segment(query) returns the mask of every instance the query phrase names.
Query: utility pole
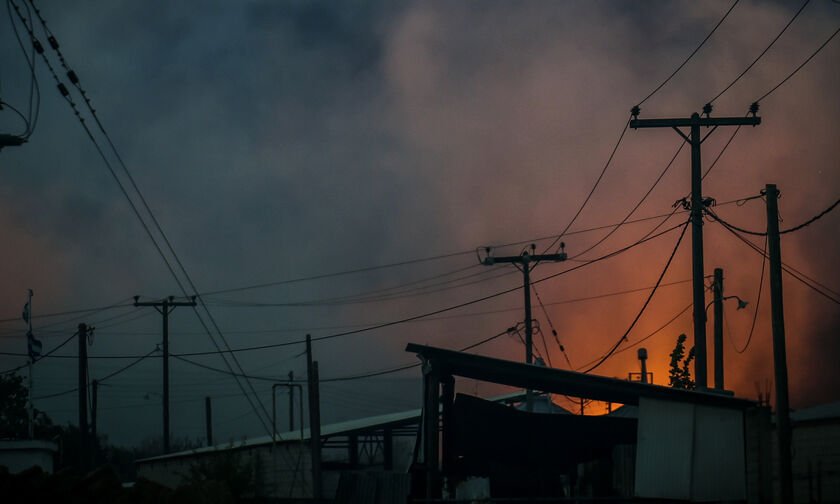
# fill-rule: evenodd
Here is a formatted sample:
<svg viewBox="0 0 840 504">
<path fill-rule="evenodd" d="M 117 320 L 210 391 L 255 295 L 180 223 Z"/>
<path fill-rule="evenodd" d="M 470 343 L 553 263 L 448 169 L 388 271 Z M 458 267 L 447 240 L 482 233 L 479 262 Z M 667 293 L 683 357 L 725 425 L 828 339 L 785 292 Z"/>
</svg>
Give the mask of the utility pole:
<svg viewBox="0 0 840 504">
<path fill-rule="evenodd" d="M 789 412 L 788 379 L 786 360 L 781 261 L 778 218 L 778 191 L 775 184 L 766 184 L 767 217 L 767 232 L 769 255 L 773 345 L 776 397 L 776 407 L 779 459 L 780 502 L 793 502 L 791 451 L 791 429 Z"/>
<path fill-rule="evenodd" d="M 632 128 L 673 128 L 691 147 L 691 198 L 690 207 L 692 227 L 693 310 L 694 323 L 695 379 L 698 388 L 707 388 L 707 358 L 705 300 L 705 285 L 704 281 L 702 217 L 704 208 L 712 202 L 702 197 L 701 143 L 719 126 L 727 126 L 756 125 L 760 124 L 760 117 L 756 116 L 759 104 L 753 103 L 750 108 L 751 117 L 730 117 L 714 118 L 708 117 L 712 109 L 711 103 L 703 106 L 704 118 L 695 112 L 688 118 L 654 119 L 637 119 L 640 111 L 638 106 L 633 107 L 632 112 L 633 118 L 628 125 Z M 700 126 L 713 127 L 705 136 L 701 136 Z M 680 128 L 689 127 L 690 131 L 687 136 Z"/>
<path fill-rule="evenodd" d="M 195 296 L 192 297 L 190 301 L 184 302 L 178 302 L 174 301 L 174 297 L 170 296 L 160 301 L 148 302 L 139 302 L 139 296 L 134 296 L 134 307 L 154 307 L 158 312 L 162 314 L 163 322 L 162 330 L 163 336 L 163 446 L 164 454 L 169 453 L 170 449 L 170 438 L 169 391 L 169 365 L 168 367 L 169 353 L 168 322 L 169 313 L 177 307 L 182 306 L 196 306 Z"/>
<path fill-rule="evenodd" d="M 88 466 L 88 444 L 87 389 L 87 339 L 89 328 L 85 323 L 78 324 L 78 409 L 79 419 L 80 449 L 80 459 L 79 461 L 82 474 L 86 473 Z"/>
<path fill-rule="evenodd" d="M 208 395 L 205 398 L 205 408 L 206 426 L 206 430 L 207 446 L 213 446 L 212 418 L 211 399 Z"/>
<path fill-rule="evenodd" d="M 713 292 L 714 314 L 714 333 L 713 337 L 714 355 L 714 388 L 720 390 L 724 390 L 723 337 L 723 270 L 720 268 L 714 268 Z"/>
<path fill-rule="evenodd" d="M 290 370 L 288 374 L 289 382 L 288 380 L 289 386 L 289 432 L 294 431 L 294 397 L 293 390 L 294 372 Z M 300 392 L 301 399 L 300 397 L 302 403 L 302 389 Z"/>
<path fill-rule="evenodd" d="M 318 362 L 313 360 L 311 342 L 311 336 L 307 333 L 306 338 L 307 370 L 309 413 L 312 473 L 313 491 L 313 499 L 317 500 L 321 498 L 321 449 L 319 391 Z"/>
<path fill-rule="evenodd" d="M 90 443 L 93 463 L 96 467 L 97 449 L 98 444 L 97 441 L 97 430 L 98 396 L 98 391 L 99 381 L 94 378 L 91 382 L 92 389 L 91 402 Z"/>
<path fill-rule="evenodd" d="M 496 257 L 490 256 L 491 248 L 486 248 L 487 255 L 482 262 L 485 266 L 491 266 L 497 263 L 512 263 L 523 273 L 523 279 L 525 315 L 525 344 L 526 350 L 525 360 L 528 365 L 533 363 L 533 333 L 530 296 L 531 288 L 530 273 L 533 268 L 532 262 L 536 263 L 542 261 L 560 262 L 567 260 L 567 254 L 563 252 L 555 254 L 533 254 L 537 246 L 530 244 L 531 254 L 527 250 L 517 256 Z M 529 388 L 526 392 L 526 408 L 528 412 L 533 412 L 533 392 Z M 562 241 L 560 246 L 563 250 L 565 245 Z"/>
</svg>

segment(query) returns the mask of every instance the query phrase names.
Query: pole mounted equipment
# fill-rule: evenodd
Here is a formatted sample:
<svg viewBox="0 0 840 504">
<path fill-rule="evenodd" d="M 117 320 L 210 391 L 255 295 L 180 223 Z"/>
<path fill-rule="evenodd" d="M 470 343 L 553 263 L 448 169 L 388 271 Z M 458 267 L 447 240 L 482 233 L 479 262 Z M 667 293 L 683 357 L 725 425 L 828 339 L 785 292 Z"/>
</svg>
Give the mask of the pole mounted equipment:
<svg viewBox="0 0 840 504">
<path fill-rule="evenodd" d="M 707 103 L 703 108 L 704 118 L 695 112 L 687 118 L 638 119 L 639 108 L 634 106 L 632 110 L 634 117 L 629 124 L 632 129 L 647 128 L 673 128 L 691 147 L 691 190 L 690 207 L 692 227 L 692 255 L 694 322 L 695 380 L 698 388 L 707 388 L 707 352 L 705 318 L 705 293 L 703 257 L 703 213 L 706 204 L 712 203 L 702 198 L 702 188 L 701 144 L 718 126 L 739 126 L 748 125 L 755 126 L 761 123 L 761 118 L 755 115 L 759 107 L 755 103 L 749 108 L 753 115 L 744 117 L 709 117 L 712 110 L 711 104 Z M 700 126 L 713 128 L 705 137 L 700 134 Z M 691 130 L 686 134 L 679 128 L 687 127 Z"/>
<path fill-rule="evenodd" d="M 514 264 L 523 274 L 523 286 L 525 298 L 525 339 L 526 353 L 525 360 L 527 364 L 533 364 L 533 330 L 531 310 L 530 292 L 531 288 L 530 273 L 536 264 L 542 261 L 557 262 L 566 261 L 568 257 L 564 250 L 566 244 L 561 241 L 560 246 L 561 252 L 553 254 L 534 254 L 536 247 L 533 243 L 529 246 L 530 254 L 527 249 L 517 256 L 493 257 L 491 247 L 484 247 L 487 255 L 480 263 L 486 266 L 490 266 L 500 263 L 507 263 Z M 529 388 L 526 392 L 526 407 L 529 412 L 533 411 L 533 393 Z"/>
</svg>

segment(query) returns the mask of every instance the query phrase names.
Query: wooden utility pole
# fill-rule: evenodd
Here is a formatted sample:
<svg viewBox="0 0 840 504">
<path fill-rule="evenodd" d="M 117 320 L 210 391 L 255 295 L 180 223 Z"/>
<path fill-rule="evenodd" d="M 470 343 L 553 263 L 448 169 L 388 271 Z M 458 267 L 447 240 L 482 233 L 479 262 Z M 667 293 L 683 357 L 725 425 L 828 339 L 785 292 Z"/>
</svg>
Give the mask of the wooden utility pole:
<svg viewBox="0 0 840 504">
<path fill-rule="evenodd" d="M 713 127 L 712 131 L 720 126 L 760 125 L 760 118 L 755 115 L 759 107 L 755 102 L 750 109 L 752 117 L 735 117 L 709 118 L 712 108 L 710 104 L 705 105 L 703 111 L 706 117 L 701 117 L 696 111 L 688 118 L 660 119 L 638 119 L 639 107 L 633 107 L 632 113 L 634 118 L 630 122 L 630 128 L 673 128 L 691 147 L 691 200 L 690 205 L 692 228 L 693 311 L 694 321 L 695 374 L 695 381 L 698 388 L 707 388 L 707 359 L 705 297 L 703 254 L 702 214 L 705 207 L 709 202 L 702 197 L 702 186 L 701 145 L 710 132 L 703 138 L 700 133 L 700 126 Z M 680 128 L 687 127 L 691 130 L 687 136 Z"/>
<path fill-rule="evenodd" d="M 184 302 L 178 302 L 174 301 L 174 297 L 170 296 L 160 301 L 148 302 L 139 302 L 139 296 L 134 296 L 134 307 L 154 307 L 158 312 L 162 314 L 163 322 L 162 330 L 163 336 L 163 446 L 164 453 L 170 453 L 170 426 L 169 395 L 169 364 L 168 366 L 169 354 L 168 319 L 171 311 L 180 306 L 196 306 L 195 296 L 192 297 L 190 301 Z"/>
<path fill-rule="evenodd" d="M 94 466 L 96 466 L 97 450 L 98 443 L 97 442 L 97 428 L 98 406 L 98 388 L 99 384 L 98 380 L 94 379 L 91 382 L 92 391 L 91 396 L 91 410 L 90 433 L 90 442 L 92 457 L 94 462 Z"/>
<path fill-rule="evenodd" d="M 773 346 L 776 398 L 776 408 L 779 460 L 780 502 L 793 502 L 791 451 L 791 432 L 788 391 L 788 378 L 786 360 L 781 261 L 778 218 L 778 190 L 774 184 L 766 184 L 767 217 L 767 235 L 769 256 Z"/>
<path fill-rule="evenodd" d="M 318 362 L 313 360 L 311 342 L 311 336 L 307 333 L 306 338 L 307 368 L 308 393 L 310 431 L 310 443 L 312 468 L 313 498 L 317 500 L 321 498 L 322 489 L 321 478 L 321 450 L 320 417 L 319 381 L 318 370 Z"/>
<path fill-rule="evenodd" d="M 486 249 L 488 255 L 484 259 L 482 263 L 486 266 L 491 266 L 497 263 L 511 263 L 517 266 L 523 274 L 523 285 L 525 301 L 525 362 L 531 365 L 533 361 L 533 331 L 531 309 L 531 288 L 530 271 L 534 268 L 531 264 L 542 261 L 560 262 L 567 260 L 567 254 L 563 252 L 555 254 L 533 254 L 536 247 L 533 243 L 530 247 L 531 253 L 527 251 L 518 256 L 494 257 L 490 255 L 490 248 Z M 533 412 L 533 392 L 529 388 L 526 392 L 526 407 L 528 412 Z M 561 250 L 566 245 L 561 242 Z"/>
<path fill-rule="evenodd" d="M 294 396 L 293 389 L 292 385 L 294 380 L 294 372 L 290 370 L 288 374 L 289 382 L 289 432 L 294 431 Z M 302 390 L 301 392 L 301 402 L 302 400 Z"/>
<path fill-rule="evenodd" d="M 207 446 L 213 446 L 212 418 L 212 414 L 211 399 L 208 395 L 205 399 L 205 408 L 206 426 L 206 430 Z"/>
<path fill-rule="evenodd" d="M 714 269 L 713 292 L 714 314 L 714 334 L 713 338 L 714 348 L 714 388 L 720 390 L 724 389 L 723 322 L 723 270 L 719 268 Z"/>
<path fill-rule="evenodd" d="M 81 322 L 78 326 L 78 412 L 79 416 L 80 454 L 80 467 L 83 474 L 88 470 L 88 428 L 87 381 L 88 380 L 87 369 L 87 346 L 88 326 Z"/>
</svg>

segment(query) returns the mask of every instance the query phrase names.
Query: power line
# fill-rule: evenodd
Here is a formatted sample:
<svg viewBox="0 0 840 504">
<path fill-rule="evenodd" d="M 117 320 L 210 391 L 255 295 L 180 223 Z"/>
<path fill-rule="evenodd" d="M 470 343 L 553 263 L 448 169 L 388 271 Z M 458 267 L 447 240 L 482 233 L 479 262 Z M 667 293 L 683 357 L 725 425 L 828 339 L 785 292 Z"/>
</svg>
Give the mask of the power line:
<svg viewBox="0 0 840 504">
<path fill-rule="evenodd" d="M 727 91 L 745 75 L 764 55 L 775 43 L 780 38 L 808 4 L 810 0 L 805 0 L 799 9 L 782 29 L 756 58 L 731 82 L 721 91 L 706 103 L 711 104 Z"/>
<path fill-rule="evenodd" d="M 811 224 L 830 212 L 840 204 L 840 199 L 839 199 L 818 214 L 804 222 L 798 225 L 788 229 L 780 231 L 779 234 L 784 234 L 797 231 Z M 716 221 L 723 225 L 723 226 L 742 233 L 757 236 L 766 236 L 768 232 L 758 232 L 749 230 L 733 225 L 722 219 L 715 213 L 711 209 L 707 209 L 707 213 Z"/>
<path fill-rule="evenodd" d="M 792 277 L 821 295 L 834 302 L 835 303 L 840 304 L 840 299 L 834 298 L 830 294 L 825 292 L 816 286 L 809 283 L 806 279 L 807 277 L 793 268 L 782 262 L 782 269 Z M 756 252 L 762 256 L 767 257 L 758 247 L 738 233 L 737 231 L 726 226 L 723 227 Z M 818 285 L 823 286 L 817 282 L 810 280 Z"/>
<path fill-rule="evenodd" d="M 149 357 L 159 350 L 156 348 L 143 356 L 141 356 L 125 366 L 113 372 L 98 380 L 99 382 L 103 382 L 129 369 L 135 365 Z M 32 399 L 44 399 L 56 397 L 79 391 L 79 387 L 75 387 L 75 388 L 56 393 L 35 397 Z"/>
<path fill-rule="evenodd" d="M 746 342 L 743 347 L 744 348 L 738 349 L 730 331 L 730 340 L 736 353 L 743 354 L 748 348 L 752 338 L 756 324 L 761 298 L 764 276 L 765 267 L 767 260 L 767 237 L 765 236 L 764 250 L 762 252 L 762 264 L 758 289 L 755 309 L 750 331 Z"/>
<path fill-rule="evenodd" d="M 701 42 L 675 70 L 660 84 L 636 105 L 639 107 L 656 93 L 670 81 L 689 61 L 703 46 L 711 37 L 728 16 L 738 3 L 740 0 L 735 0 L 723 16 Z"/>
<path fill-rule="evenodd" d="M 840 32 L 840 28 L 836 29 L 831 36 L 809 56 L 795 69 L 781 81 L 754 102 L 759 102 L 771 94 L 784 84 L 791 78 L 824 48 Z"/>
<path fill-rule="evenodd" d="M 111 139 L 98 117 L 77 76 L 68 66 L 59 48 L 59 44 L 49 31 L 39 9 L 30 1 L 44 29 L 49 35 L 48 39 L 52 48 L 59 56 L 62 65 L 67 72 L 67 76 L 81 94 L 90 113 L 130 182 L 136 194 L 190 287 L 194 293 L 198 291 L 171 244 Z M 58 78 L 45 54 L 41 53 L 62 94 L 68 102 L 111 173 L 144 229 L 184 295 L 188 295 L 186 289 L 173 269 L 142 216 L 82 117 L 64 85 Z M 194 312 L 227 367 L 231 366 L 197 309 L 193 307 Z M 202 298 L 198 296 L 199 303 L 216 331 L 217 335 L 230 351 L 230 347 Z M 250 383 L 245 380 L 265 416 L 257 415 L 266 431 L 270 434 L 271 430 L 266 422 L 270 416 Z M 243 386 L 241 390 L 256 412 L 256 406 Z M 229 353 L 234 363 L 242 369 L 235 354 Z M 34 32 L 30 29 L 30 36 L 35 40 Z"/>
<path fill-rule="evenodd" d="M 634 327 L 647 307 L 668 269 L 678 249 L 690 221 L 685 222 L 687 223 L 682 224 L 683 228 L 679 238 L 660 275 L 656 284 L 647 298 L 645 302 L 631 324 L 622 336 L 610 350 L 595 364 L 583 371 L 585 373 L 591 372 L 605 362 L 608 358 L 614 354 L 623 341 L 627 340 L 627 336 Z"/>
</svg>

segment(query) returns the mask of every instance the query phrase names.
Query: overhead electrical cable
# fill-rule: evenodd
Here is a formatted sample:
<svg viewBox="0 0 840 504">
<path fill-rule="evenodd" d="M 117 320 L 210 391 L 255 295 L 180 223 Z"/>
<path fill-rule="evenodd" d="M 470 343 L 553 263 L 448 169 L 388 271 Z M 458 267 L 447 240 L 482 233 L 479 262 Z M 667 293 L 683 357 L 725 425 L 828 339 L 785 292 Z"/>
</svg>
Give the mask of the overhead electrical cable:
<svg viewBox="0 0 840 504">
<path fill-rule="evenodd" d="M 723 89 L 709 101 L 707 103 L 711 104 L 726 92 L 746 74 L 766 53 L 785 32 L 801 13 L 810 1 L 811 0 L 805 0 L 798 10 L 783 28 L 754 60 L 732 81 Z"/>
<path fill-rule="evenodd" d="M 802 68 L 814 58 L 823 48 L 829 44 L 840 31 L 840 27 L 830 35 L 826 41 L 822 44 L 809 56 L 787 76 L 772 88 L 754 102 L 760 102 L 774 92 L 791 78 Z"/>
<path fill-rule="evenodd" d="M 739 2 L 739 0 L 735 0 L 729 8 L 713 28 L 701 42 L 669 76 L 636 105 L 639 107 L 655 94 L 671 80 L 691 59 L 703 46 L 707 42 L 728 16 Z"/>
<path fill-rule="evenodd" d="M 801 283 L 828 299 L 840 305 L 840 295 L 836 298 L 816 285 L 820 285 L 809 279 L 799 272 L 782 262 L 782 270 Z M 737 231 L 724 225 L 723 227 L 757 253 L 765 257 L 769 257 L 760 248 L 748 240 Z"/>
<path fill-rule="evenodd" d="M 779 231 L 780 235 L 794 232 L 806 227 L 824 216 L 836 208 L 840 203 L 840 198 L 828 207 L 813 217 L 794 227 Z M 715 212 L 710 209 L 706 209 L 706 211 L 710 217 L 724 226 L 741 233 L 757 236 L 767 236 L 767 231 L 761 232 L 748 230 L 738 226 L 736 226 L 720 218 Z"/>
<path fill-rule="evenodd" d="M 643 314 L 654 295 L 658 287 L 665 275 L 678 249 L 690 221 L 682 224 L 683 229 L 672 252 L 667 261 L 654 287 L 634 319 L 628 328 L 622 336 L 605 355 L 594 364 L 582 372 L 589 373 L 597 368 L 613 355 L 622 343 L 627 340 L 627 337 Z"/>
<path fill-rule="evenodd" d="M 141 356 L 135 360 L 119 369 L 97 380 L 99 382 L 103 382 L 129 369 L 152 355 L 152 354 L 160 350 L 156 348 L 143 356 Z M 74 387 L 76 388 L 69 389 L 62 392 L 44 395 L 32 398 L 36 400 L 51 398 L 61 396 L 79 391 L 79 387 Z"/>
<path fill-rule="evenodd" d="M 30 0 L 43 28 L 49 35 L 48 39 L 53 50 L 58 54 L 70 80 L 81 94 L 91 115 L 105 138 L 155 227 L 193 292 L 198 291 L 155 216 L 97 115 L 75 72 L 71 70 L 59 48 L 59 44 L 47 27 L 44 19 L 34 3 Z M 80 114 L 65 85 L 61 82 L 45 54 L 41 53 L 62 94 L 68 102 L 120 188 L 124 196 L 140 221 L 171 274 L 186 297 L 188 293 L 145 221 L 90 130 Z M 271 435 L 271 430 L 267 422 L 271 416 L 250 383 L 245 380 L 254 398 L 242 387 L 242 392 L 253 408 L 265 430 Z M 212 343 L 216 346 L 220 356 L 227 366 L 231 366 L 197 308 L 193 305 L 193 310 Z M 210 322 L 216 330 L 216 334 L 230 351 L 230 347 L 212 315 L 203 300 L 199 295 L 198 300 Z M 241 367 L 235 354 L 230 353 L 230 357 L 237 366 Z M 19 15 L 20 11 L 13 0 L 9 0 Z M 37 40 L 33 31 L 29 29 L 33 41 Z M 254 403 L 255 399 L 261 408 L 262 415 Z"/>
<path fill-rule="evenodd" d="M 739 349 L 734 340 L 730 331 L 730 340 L 736 353 L 743 354 L 748 348 L 753 336 L 760 304 L 764 277 L 765 267 L 767 260 L 767 238 L 765 235 L 764 249 L 762 252 L 762 263 L 758 289 L 756 298 L 754 314 L 749 334 L 747 339 L 743 347 Z"/>
</svg>

